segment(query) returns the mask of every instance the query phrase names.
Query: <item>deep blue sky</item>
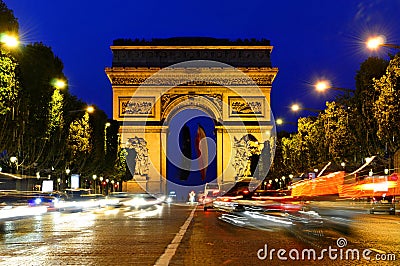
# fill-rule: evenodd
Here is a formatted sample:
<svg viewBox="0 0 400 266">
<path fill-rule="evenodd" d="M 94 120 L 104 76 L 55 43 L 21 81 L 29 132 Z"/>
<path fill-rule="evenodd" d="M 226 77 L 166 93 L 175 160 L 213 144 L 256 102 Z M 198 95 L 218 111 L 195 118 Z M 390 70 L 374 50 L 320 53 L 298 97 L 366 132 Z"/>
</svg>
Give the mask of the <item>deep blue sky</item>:
<svg viewBox="0 0 400 266">
<path fill-rule="evenodd" d="M 44 0 L 4 0 L 8 7 L 13 10 L 19 21 L 22 41 L 26 43 L 41 41 L 52 48 L 55 54 L 61 58 L 65 66 L 64 71 L 68 78 L 71 92 L 89 103 L 99 105 L 111 118 L 111 86 L 104 72 L 105 66 L 111 66 L 112 55 L 109 47 L 116 38 L 162 38 L 180 36 L 204 36 L 235 39 L 240 38 L 268 38 L 274 47 L 272 54 L 272 64 L 280 69 L 273 86 L 272 95 L 272 106 L 275 117 L 281 117 L 294 122 L 298 116 L 289 112 L 289 105 L 293 102 L 298 101 L 311 108 L 323 108 L 326 100 L 332 99 L 333 93 L 322 96 L 315 93 L 310 85 L 319 77 L 328 77 L 336 87 L 354 88 L 354 76 L 360 65 L 371 53 L 364 48 L 363 41 L 371 33 L 379 33 L 387 35 L 387 42 L 400 44 L 400 28 L 399 24 L 400 0 L 381 0 L 359 1 L 339 0 L 331 1 L 315 0 L 303 1 L 281 0 L 217 1 L 213 0 L 193 1 L 141 1 L 117 0 L 109 1 L 99 0 L 95 1 L 75 0 L 64 1 Z M 385 56 L 387 50 L 381 54 Z"/>
</svg>

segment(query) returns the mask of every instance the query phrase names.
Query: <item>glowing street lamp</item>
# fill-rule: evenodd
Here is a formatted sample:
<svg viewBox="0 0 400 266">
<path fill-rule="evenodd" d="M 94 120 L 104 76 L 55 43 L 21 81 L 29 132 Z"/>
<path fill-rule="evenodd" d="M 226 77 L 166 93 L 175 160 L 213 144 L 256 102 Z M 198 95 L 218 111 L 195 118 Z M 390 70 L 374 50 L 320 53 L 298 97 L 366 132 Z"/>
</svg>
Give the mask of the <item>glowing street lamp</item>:
<svg viewBox="0 0 400 266">
<path fill-rule="evenodd" d="M 87 106 L 85 109 L 75 110 L 69 111 L 69 113 L 84 112 L 86 111 L 87 112 L 90 114 L 94 113 L 95 109 L 92 105 Z"/>
<path fill-rule="evenodd" d="M 291 106 L 291 110 L 295 112 L 296 112 L 300 110 L 300 105 L 298 104 L 294 104 Z"/>
<path fill-rule="evenodd" d="M 6 34 L 7 33 L 4 33 L 0 34 L 0 42 L 4 44 L 5 46 L 10 48 L 14 48 L 18 46 L 20 42 L 19 42 L 18 38 L 12 35 Z"/>
<path fill-rule="evenodd" d="M 62 89 L 66 87 L 66 85 L 67 85 L 65 81 L 61 79 L 53 79 L 51 82 L 51 83 L 54 87 L 58 89 Z"/>
<path fill-rule="evenodd" d="M 280 125 L 289 124 L 297 126 L 297 123 L 296 122 L 286 121 L 281 118 L 277 118 L 275 121 L 276 124 L 280 126 Z"/>
<path fill-rule="evenodd" d="M 13 156 L 11 157 L 10 158 L 10 162 L 12 163 L 16 163 L 18 159 L 16 158 L 18 157 Z"/>
<path fill-rule="evenodd" d="M 97 175 L 94 174 L 92 177 L 93 178 L 94 186 L 94 193 L 97 194 L 97 190 L 96 187 L 97 189 L 96 183 Z"/>
<path fill-rule="evenodd" d="M 91 114 L 92 113 L 96 110 L 95 109 L 93 106 L 89 105 L 86 109 L 87 112 Z"/>
<path fill-rule="evenodd" d="M 301 105 L 296 103 L 291 105 L 291 109 L 293 112 L 297 112 L 301 110 L 304 110 L 313 112 L 318 113 L 322 111 L 317 109 L 312 108 L 308 108 L 300 106 Z"/>
<path fill-rule="evenodd" d="M 366 43 L 367 48 L 371 50 L 376 50 L 380 47 L 387 47 L 396 49 L 400 49 L 400 45 L 390 44 L 385 43 L 386 39 L 385 36 L 381 35 L 377 36 L 375 36 L 368 39 Z"/>
<path fill-rule="evenodd" d="M 345 88 L 335 87 L 332 86 L 330 81 L 328 80 L 320 80 L 314 85 L 315 89 L 319 92 L 324 92 L 328 90 L 332 90 L 341 91 L 349 93 L 353 93 L 354 91 L 355 90 Z"/>
</svg>

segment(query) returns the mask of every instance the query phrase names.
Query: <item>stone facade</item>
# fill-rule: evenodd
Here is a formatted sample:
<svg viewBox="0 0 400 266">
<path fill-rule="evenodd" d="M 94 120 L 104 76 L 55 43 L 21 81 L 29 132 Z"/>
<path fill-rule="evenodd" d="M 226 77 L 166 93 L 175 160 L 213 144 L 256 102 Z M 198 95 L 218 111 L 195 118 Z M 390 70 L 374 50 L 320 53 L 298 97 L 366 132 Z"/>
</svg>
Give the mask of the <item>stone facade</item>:
<svg viewBox="0 0 400 266">
<path fill-rule="evenodd" d="M 217 155 L 217 174 L 219 183 L 231 182 L 238 178 L 238 174 L 234 167 L 237 154 L 235 142 L 250 134 L 257 140 L 253 143 L 260 143 L 259 150 L 263 148 L 262 143 L 269 141 L 272 128 L 270 104 L 270 95 L 272 83 L 279 69 L 271 67 L 270 56 L 273 47 L 269 45 L 238 45 L 233 42 L 222 45 L 154 45 L 150 42 L 145 45 L 112 45 L 113 59 L 112 67 L 107 67 L 105 71 L 112 85 L 113 95 L 113 118 L 121 123 L 121 147 L 127 147 L 135 141 L 141 140 L 143 145 L 135 144 L 135 147 L 145 147 L 141 153 L 146 155 L 149 163 L 142 175 L 135 172 L 133 183 L 140 185 L 143 189 L 153 193 L 165 193 L 167 184 L 166 157 L 168 147 L 166 147 L 169 122 L 179 111 L 187 109 L 199 109 L 213 119 L 215 124 Z"/>
</svg>

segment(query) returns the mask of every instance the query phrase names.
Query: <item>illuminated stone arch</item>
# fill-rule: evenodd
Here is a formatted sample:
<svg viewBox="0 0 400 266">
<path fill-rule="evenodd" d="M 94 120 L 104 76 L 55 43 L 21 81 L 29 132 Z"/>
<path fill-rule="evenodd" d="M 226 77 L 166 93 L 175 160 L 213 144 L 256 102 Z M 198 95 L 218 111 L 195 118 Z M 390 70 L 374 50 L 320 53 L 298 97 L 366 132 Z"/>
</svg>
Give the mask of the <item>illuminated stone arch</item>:
<svg viewBox="0 0 400 266">
<path fill-rule="evenodd" d="M 270 55 L 272 48 L 268 41 L 238 42 L 208 38 L 175 38 L 150 42 L 129 42 L 111 46 L 113 57 L 112 67 L 105 68 L 106 73 L 111 83 L 113 92 L 113 119 L 119 121 L 121 148 L 125 147 L 129 139 L 138 138 L 145 140 L 150 164 L 147 177 L 136 175 L 131 182 L 126 183 L 123 190 L 132 191 L 143 190 L 156 193 L 167 193 L 166 166 L 167 159 L 165 149 L 169 123 L 176 114 L 185 109 L 197 109 L 202 111 L 215 121 L 218 184 L 235 181 L 238 175 L 232 164 L 235 157 L 234 142 L 249 133 L 263 144 L 272 136 L 273 124 L 270 106 L 270 95 L 272 83 L 279 69 L 271 66 Z M 221 64 L 202 68 L 195 66 L 179 69 L 181 62 L 188 62 L 198 60 L 201 65 L 210 60 L 217 60 Z M 171 66 L 173 67 L 161 75 L 156 75 Z M 197 73 L 197 79 L 189 79 Z"/>
</svg>

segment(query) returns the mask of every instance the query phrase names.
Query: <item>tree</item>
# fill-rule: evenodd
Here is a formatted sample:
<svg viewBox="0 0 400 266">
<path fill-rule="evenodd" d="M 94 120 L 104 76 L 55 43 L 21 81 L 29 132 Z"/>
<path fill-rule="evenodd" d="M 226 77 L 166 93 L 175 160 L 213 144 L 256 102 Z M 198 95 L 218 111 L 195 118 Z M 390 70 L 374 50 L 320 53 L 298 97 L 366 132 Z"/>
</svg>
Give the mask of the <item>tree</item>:
<svg viewBox="0 0 400 266">
<path fill-rule="evenodd" d="M 303 165 L 301 155 L 302 155 L 301 146 L 301 141 L 299 138 L 299 134 L 294 134 L 287 138 L 286 137 L 282 138 L 282 148 L 283 166 L 288 172 L 293 173 L 301 173 L 301 172 L 304 168 L 304 163 Z"/>
<path fill-rule="evenodd" d="M 82 118 L 71 123 L 69 129 L 69 133 L 67 141 L 67 145 L 71 152 L 70 160 L 77 168 L 73 170 L 79 171 L 83 169 L 80 169 L 85 165 L 86 158 L 92 150 L 91 141 L 91 129 L 89 123 L 89 113 L 85 112 L 84 116 Z"/>
<path fill-rule="evenodd" d="M 321 115 L 322 120 L 324 121 L 325 135 L 325 144 L 328 149 L 330 159 L 338 164 L 343 161 L 347 158 L 351 158 L 355 149 L 353 145 L 355 143 L 355 139 L 349 128 L 348 118 L 348 114 L 345 106 L 343 106 L 335 102 L 327 102 L 326 105 L 327 107 Z"/>
<path fill-rule="evenodd" d="M 13 11 L 9 9 L 6 5 L 3 0 L 0 0 L 0 33 L 7 32 L 9 32 L 17 34 L 19 29 L 19 24 L 13 13 Z"/>
<path fill-rule="evenodd" d="M 0 115 L 4 115 L 10 111 L 14 105 L 18 95 L 18 91 L 19 83 L 16 76 L 17 63 L 15 59 L 10 54 L 6 53 L 1 50 L 0 53 Z"/>
<path fill-rule="evenodd" d="M 374 79 L 374 85 L 376 90 L 379 95 L 374 104 L 373 113 L 375 119 L 378 126 L 377 135 L 387 146 L 388 151 L 392 153 L 396 152 L 400 147 L 400 122 L 399 124 L 400 118 L 400 56 L 396 55 L 389 63 L 385 75 L 378 79 Z"/>
<path fill-rule="evenodd" d="M 49 114 L 49 120 L 47 130 L 47 135 L 49 136 L 58 128 L 63 128 L 64 123 L 63 114 L 63 96 L 58 88 L 56 88 L 53 93 L 49 108 L 50 113 Z"/>
<path fill-rule="evenodd" d="M 355 78 L 356 82 L 356 88 L 354 96 L 350 101 L 350 105 L 348 110 L 350 130 L 354 134 L 356 156 L 358 163 L 361 163 L 362 159 L 382 152 L 382 143 L 379 139 L 376 133 L 378 129 L 378 125 L 374 117 L 374 105 L 379 95 L 379 91 L 376 90 L 374 86 L 374 79 L 379 79 L 385 72 L 388 62 L 383 59 L 375 57 L 370 57 L 362 63 Z"/>
</svg>

